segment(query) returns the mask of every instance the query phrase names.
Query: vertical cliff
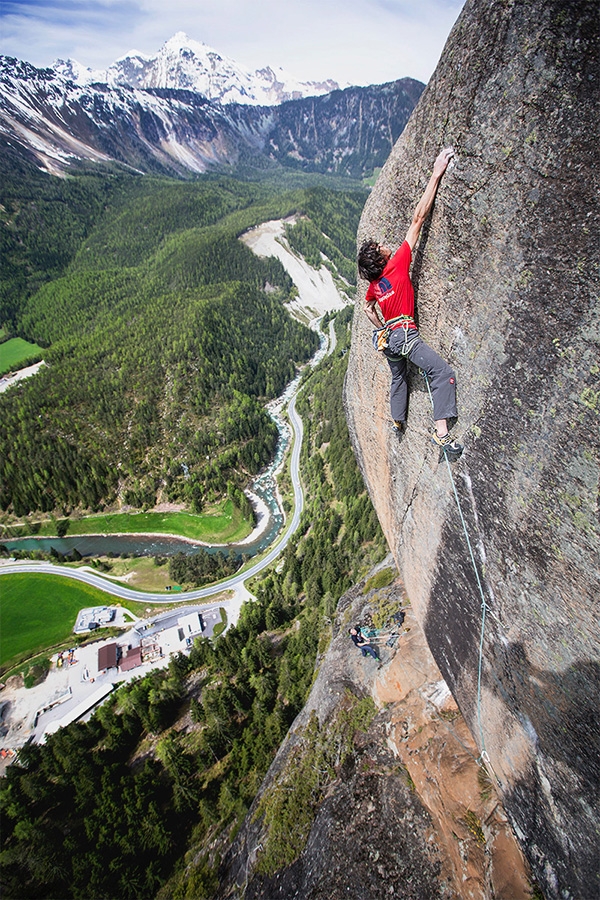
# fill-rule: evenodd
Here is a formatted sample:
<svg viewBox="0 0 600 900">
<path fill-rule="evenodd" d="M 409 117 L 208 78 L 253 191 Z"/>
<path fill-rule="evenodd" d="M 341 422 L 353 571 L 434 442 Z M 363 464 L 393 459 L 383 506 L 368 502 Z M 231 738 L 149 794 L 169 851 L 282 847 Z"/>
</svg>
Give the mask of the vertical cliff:
<svg viewBox="0 0 600 900">
<path fill-rule="evenodd" d="M 494 789 L 477 763 L 476 748 L 434 661 L 410 607 L 406 607 L 404 625 L 386 629 L 377 643 L 381 661 L 362 656 L 349 639 L 348 626 L 357 623 L 365 624 L 384 609 L 398 610 L 405 600 L 400 582 L 377 587 L 378 575 L 392 574 L 388 559 L 341 598 L 331 624 L 332 640 L 322 660 L 306 705 L 293 724 L 272 765 L 245 820 L 225 854 L 215 900 L 291 900 L 378 900 L 386 896 L 398 900 L 531 900 L 528 871 Z"/>
<path fill-rule="evenodd" d="M 413 605 L 438 664 L 497 779 L 512 821 L 547 897 L 585 899 L 598 896 L 600 648 L 598 618 L 600 591 L 600 530 L 598 492 L 600 469 L 600 392 L 599 163 L 600 6 L 593 0 L 467 0 L 433 77 L 380 176 L 365 209 L 359 233 L 396 246 L 402 241 L 439 149 L 453 144 L 458 156 L 446 174 L 412 266 L 422 337 L 450 361 L 457 371 L 460 417 L 455 434 L 466 445 L 463 457 L 451 470 L 481 581 L 487 609 L 478 688 L 482 601 L 448 469 L 428 439 L 432 410 L 421 378 L 413 370 L 407 432 L 400 443 L 389 428 L 389 374 L 386 361 L 373 351 L 359 290 L 345 397 L 352 440 L 368 487 Z"/>
</svg>

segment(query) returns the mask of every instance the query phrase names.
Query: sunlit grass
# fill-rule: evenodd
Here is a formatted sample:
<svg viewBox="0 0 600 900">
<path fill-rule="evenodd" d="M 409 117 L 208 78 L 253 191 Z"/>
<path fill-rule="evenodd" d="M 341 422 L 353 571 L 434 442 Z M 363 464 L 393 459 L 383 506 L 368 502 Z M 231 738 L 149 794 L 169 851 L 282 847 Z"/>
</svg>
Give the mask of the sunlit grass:
<svg viewBox="0 0 600 900">
<path fill-rule="evenodd" d="M 12 338 L 0 344 L 0 374 L 3 374 L 16 368 L 23 362 L 43 352 L 42 348 L 35 344 L 30 343 L 21 338 Z"/>
<path fill-rule="evenodd" d="M 240 541 L 250 533 L 252 527 L 230 500 L 226 501 L 208 512 L 199 514 L 184 511 L 154 512 L 130 512 L 93 515 L 69 519 L 66 534 L 70 536 L 97 534 L 133 534 L 137 533 L 164 534 L 184 537 L 210 544 L 228 543 Z M 45 537 L 57 535 L 57 522 L 53 519 L 48 519 L 38 523 L 31 522 L 23 526 L 11 525 L 4 532 L 5 537 L 21 537 L 31 535 Z"/>
<path fill-rule="evenodd" d="M 110 597 L 104 592 L 91 586 L 62 577 L 48 574 L 11 573 L 0 576 L 1 615 L 0 644 L 0 666 L 15 665 L 22 659 L 60 643 L 72 635 L 78 611 L 85 607 L 110 605 Z"/>
</svg>

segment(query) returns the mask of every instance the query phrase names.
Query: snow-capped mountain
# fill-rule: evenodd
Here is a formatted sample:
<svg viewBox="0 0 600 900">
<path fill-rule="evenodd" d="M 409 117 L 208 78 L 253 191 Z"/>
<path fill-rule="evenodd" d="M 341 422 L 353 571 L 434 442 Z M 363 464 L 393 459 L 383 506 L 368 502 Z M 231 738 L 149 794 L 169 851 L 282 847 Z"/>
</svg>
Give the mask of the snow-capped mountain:
<svg viewBox="0 0 600 900">
<path fill-rule="evenodd" d="M 52 68 L 55 73 L 79 86 L 86 86 L 93 83 L 101 83 L 106 82 L 106 70 L 93 70 L 86 67 L 74 59 L 69 58 L 68 60 L 56 59 L 53 64 Z"/>
<path fill-rule="evenodd" d="M 383 164 L 425 86 L 409 78 L 383 85 L 349 88 L 318 97 L 291 100 L 275 106 L 212 102 L 197 91 L 134 87 L 101 83 L 82 86 L 50 69 L 39 69 L 13 58 L 0 56 L 0 150 L 12 158 L 25 158 L 46 171 L 60 175 L 82 164 L 122 165 L 143 172 L 159 172 L 186 177 L 216 166 L 232 167 L 241 164 L 263 167 L 276 164 L 305 171 L 359 177 L 372 174 L 375 167 Z"/>
<path fill-rule="evenodd" d="M 125 85 L 136 88 L 158 88 L 194 91 L 222 104 L 237 103 L 251 105 L 277 105 L 287 100 L 323 95 L 340 87 L 335 81 L 315 82 L 302 82 L 282 69 L 274 70 L 268 66 L 252 72 L 205 44 L 191 39 L 183 32 L 179 32 L 166 42 L 155 57 L 149 57 L 134 50 L 114 63 L 105 71 L 92 70 L 73 60 L 56 60 L 53 66 L 54 71 L 82 87 L 95 83 L 105 83 L 113 87 Z"/>
</svg>

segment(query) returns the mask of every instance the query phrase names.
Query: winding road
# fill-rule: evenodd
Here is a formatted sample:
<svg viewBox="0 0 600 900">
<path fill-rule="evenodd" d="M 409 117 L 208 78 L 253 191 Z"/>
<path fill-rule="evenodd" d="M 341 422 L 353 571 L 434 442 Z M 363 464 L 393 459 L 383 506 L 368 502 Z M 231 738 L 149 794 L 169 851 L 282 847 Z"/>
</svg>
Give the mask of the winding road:
<svg viewBox="0 0 600 900">
<path fill-rule="evenodd" d="M 244 582 L 257 574 L 272 563 L 283 551 L 298 526 L 304 505 L 304 497 L 299 472 L 299 464 L 303 433 L 302 421 L 296 410 L 296 398 L 294 394 L 288 404 L 288 413 L 293 432 L 290 468 L 294 497 L 294 512 L 283 533 L 264 556 L 244 571 L 228 578 L 199 589 L 167 596 L 163 593 L 142 592 L 108 580 L 90 572 L 44 562 L 25 562 L 0 564 L 0 575 L 14 573 L 39 573 L 56 574 L 84 582 L 118 598 L 156 604 L 172 604 L 176 598 L 177 602 L 206 599 L 224 591 L 232 590 L 238 593 L 244 593 Z M 234 607 L 239 605 L 231 601 L 224 601 L 225 608 L 230 602 Z"/>
</svg>

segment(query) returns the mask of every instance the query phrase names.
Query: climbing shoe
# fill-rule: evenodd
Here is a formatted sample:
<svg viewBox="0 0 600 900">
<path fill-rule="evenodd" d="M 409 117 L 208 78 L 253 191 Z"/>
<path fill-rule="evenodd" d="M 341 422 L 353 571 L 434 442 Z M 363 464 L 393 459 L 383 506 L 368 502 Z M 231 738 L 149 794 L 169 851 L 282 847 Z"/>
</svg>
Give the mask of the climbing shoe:
<svg viewBox="0 0 600 900">
<path fill-rule="evenodd" d="M 449 434 L 440 437 L 435 430 L 431 439 L 433 443 L 441 449 L 449 458 L 456 459 L 463 453 L 463 446 L 456 441 L 451 439 Z"/>
<path fill-rule="evenodd" d="M 398 438 L 402 437 L 405 432 L 406 428 L 406 422 L 394 420 L 392 423 L 392 431 Z"/>
</svg>

